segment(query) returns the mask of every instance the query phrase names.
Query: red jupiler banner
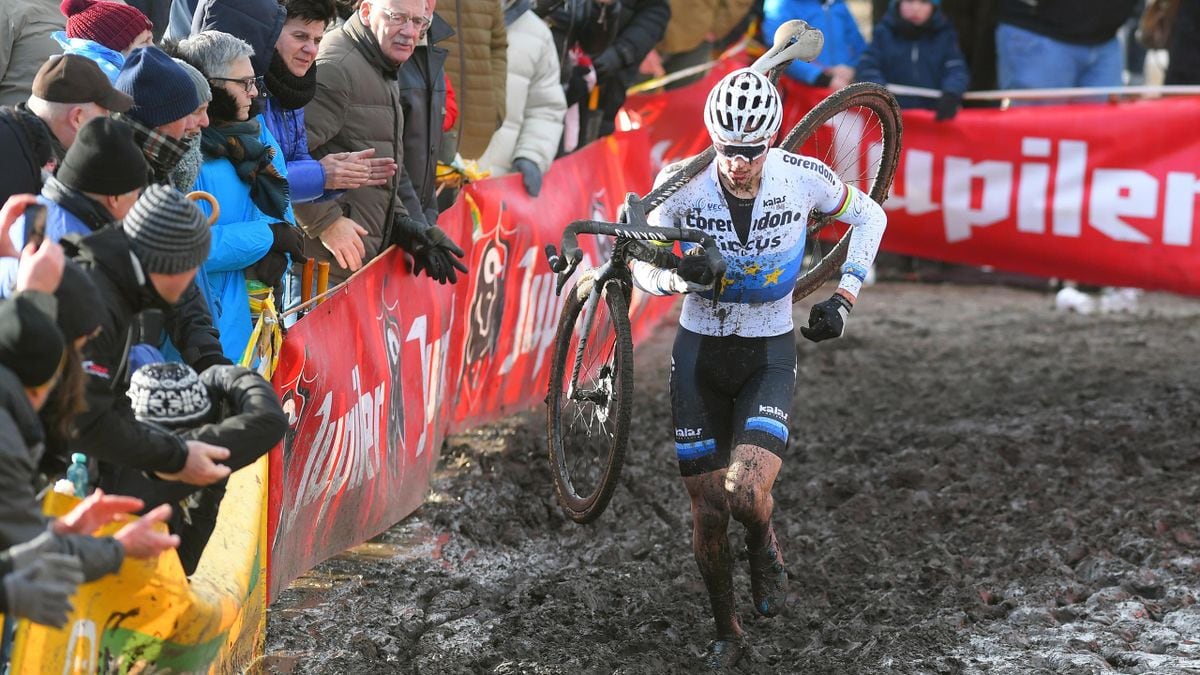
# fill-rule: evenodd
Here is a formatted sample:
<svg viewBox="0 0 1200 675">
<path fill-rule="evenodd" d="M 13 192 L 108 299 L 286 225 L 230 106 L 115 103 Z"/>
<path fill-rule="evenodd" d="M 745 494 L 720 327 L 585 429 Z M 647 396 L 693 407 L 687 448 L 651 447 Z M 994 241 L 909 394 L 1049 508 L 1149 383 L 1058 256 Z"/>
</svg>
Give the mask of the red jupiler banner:
<svg viewBox="0 0 1200 675">
<path fill-rule="evenodd" d="M 546 243 L 558 245 L 564 225 L 579 218 L 611 219 L 628 191 L 645 190 L 652 178 L 645 133 L 634 131 L 603 140 L 554 164 L 536 201 L 527 196 L 517 175 L 469 184 L 453 207 L 440 215 L 438 224 L 466 249 L 467 277 L 456 285 L 440 286 L 425 277 L 411 277 L 403 254 L 394 249 L 371 264 L 289 330 L 274 381 L 292 422 L 283 449 L 272 454 L 269 505 L 270 597 L 315 564 L 388 528 L 422 503 L 444 436 L 539 404 L 545 396 L 553 338 L 562 302 L 543 253 Z M 653 327 L 672 303 L 635 293 L 631 312 L 636 340 Z M 598 262 L 602 239 L 580 237 L 587 263 Z"/>
<path fill-rule="evenodd" d="M 932 111 L 904 111 L 901 158 L 887 209 L 890 223 L 882 245 L 885 250 L 947 261 L 990 266 L 1009 271 L 1106 285 L 1133 286 L 1200 296 L 1200 256 L 1196 226 L 1200 210 L 1200 135 L 1194 130 L 1200 115 L 1200 98 L 1190 97 L 1128 102 L 1019 107 L 1010 109 L 963 109 L 952 122 L 934 122 Z M 643 95 L 629 99 L 630 119 L 648 125 L 655 167 L 703 150 L 709 144 L 701 119 L 706 93 L 719 77 L 741 63 L 722 63 L 704 82 L 664 95 Z M 830 91 L 804 86 L 784 78 L 779 85 L 785 100 L 784 133 Z M 836 136 L 829 127 L 819 133 L 818 144 L 842 158 L 862 157 L 851 133 Z"/>
</svg>

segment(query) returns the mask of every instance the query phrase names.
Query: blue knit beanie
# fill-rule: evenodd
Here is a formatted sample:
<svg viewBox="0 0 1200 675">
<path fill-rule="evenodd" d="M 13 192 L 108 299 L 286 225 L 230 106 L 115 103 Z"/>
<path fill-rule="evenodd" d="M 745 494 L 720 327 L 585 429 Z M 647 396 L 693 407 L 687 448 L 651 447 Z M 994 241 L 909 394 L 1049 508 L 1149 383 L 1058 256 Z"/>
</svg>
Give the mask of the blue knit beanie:
<svg viewBox="0 0 1200 675">
<path fill-rule="evenodd" d="M 198 108 L 200 104 L 196 89 L 187 73 L 165 53 L 156 47 L 145 47 L 132 50 L 115 84 L 117 89 L 131 96 L 134 100 L 134 104 L 127 114 L 144 125 L 153 129 L 176 121 L 190 114 Z"/>
</svg>

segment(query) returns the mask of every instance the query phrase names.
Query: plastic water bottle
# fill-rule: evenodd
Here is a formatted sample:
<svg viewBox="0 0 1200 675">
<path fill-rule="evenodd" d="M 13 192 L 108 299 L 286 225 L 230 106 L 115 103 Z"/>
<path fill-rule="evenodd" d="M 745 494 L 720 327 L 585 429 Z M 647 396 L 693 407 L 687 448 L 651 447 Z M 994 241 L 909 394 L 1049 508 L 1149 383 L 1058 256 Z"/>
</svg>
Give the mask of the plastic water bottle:
<svg viewBox="0 0 1200 675">
<path fill-rule="evenodd" d="M 89 478 L 87 462 L 87 456 L 81 453 L 72 453 L 72 462 L 67 470 L 67 479 L 71 482 L 74 487 L 74 493 L 76 497 L 83 498 L 87 496 L 88 492 L 88 482 Z"/>
</svg>

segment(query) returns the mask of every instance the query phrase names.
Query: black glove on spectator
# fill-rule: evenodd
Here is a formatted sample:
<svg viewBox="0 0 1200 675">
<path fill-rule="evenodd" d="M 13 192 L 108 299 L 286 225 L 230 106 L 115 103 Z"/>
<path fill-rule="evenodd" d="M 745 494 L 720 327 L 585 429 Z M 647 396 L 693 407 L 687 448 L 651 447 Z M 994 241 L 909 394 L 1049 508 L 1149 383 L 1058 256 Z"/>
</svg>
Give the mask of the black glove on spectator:
<svg viewBox="0 0 1200 675">
<path fill-rule="evenodd" d="M 834 293 L 829 300 L 814 305 L 810 310 L 809 325 L 800 329 L 802 335 L 807 339 L 814 342 L 840 337 L 844 334 L 845 324 L 852 306 L 849 300 L 839 293 Z"/>
<path fill-rule="evenodd" d="M 535 163 L 531 160 L 521 157 L 513 160 L 512 165 L 513 169 L 520 172 L 522 176 L 524 188 L 529 195 L 535 197 L 539 194 L 542 184 L 542 172 Z"/>
<path fill-rule="evenodd" d="M 565 85 L 565 93 L 567 106 L 582 102 L 587 99 L 589 92 L 588 84 L 586 78 L 591 68 L 577 64 L 572 70 Z"/>
<path fill-rule="evenodd" d="M 458 272 L 467 273 L 467 268 L 459 261 L 465 253 L 445 233 L 435 226 L 429 227 L 422 222 L 407 216 L 397 216 L 395 224 L 396 242 L 414 257 L 413 270 L 414 275 L 423 271 L 426 275 L 442 284 L 447 282 L 456 283 L 458 279 Z"/>
<path fill-rule="evenodd" d="M 832 77 L 830 73 L 826 72 L 821 72 L 813 82 L 813 86 L 827 88 L 831 86 Z"/>
<path fill-rule="evenodd" d="M 621 56 L 615 46 L 609 46 L 598 56 L 591 61 L 596 72 L 598 81 L 603 82 L 607 81 L 625 67 Z"/>
<path fill-rule="evenodd" d="M 678 275 L 685 281 L 703 286 L 710 286 L 714 281 L 714 275 L 709 267 L 708 258 L 704 255 L 688 254 L 681 258 L 677 271 Z"/>
<path fill-rule="evenodd" d="M 960 106 L 962 98 L 960 95 L 948 92 L 943 92 L 936 105 L 935 111 L 935 117 L 936 121 L 946 121 L 951 120 L 956 116 Z"/>
<path fill-rule="evenodd" d="M 273 286 L 282 278 L 288 267 L 288 261 L 286 255 L 282 251 L 271 250 L 258 261 L 247 268 L 246 277 L 260 281 L 269 286 Z"/>
<path fill-rule="evenodd" d="M 270 224 L 274 240 L 270 250 L 276 252 L 290 254 L 293 262 L 304 263 L 307 259 L 303 252 L 304 236 L 300 229 L 285 222 L 278 222 Z"/>
</svg>

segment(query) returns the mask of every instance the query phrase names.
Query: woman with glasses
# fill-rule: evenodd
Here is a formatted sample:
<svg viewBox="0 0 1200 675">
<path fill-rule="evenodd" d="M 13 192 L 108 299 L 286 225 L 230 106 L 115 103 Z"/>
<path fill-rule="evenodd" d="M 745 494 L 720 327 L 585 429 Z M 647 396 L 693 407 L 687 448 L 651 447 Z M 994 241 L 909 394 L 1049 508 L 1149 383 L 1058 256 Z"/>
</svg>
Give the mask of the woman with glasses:
<svg viewBox="0 0 1200 675">
<path fill-rule="evenodd" d="M 204 31 L 178 43 L 178 53 L 206 77 L 214 95 L 208 111 L 210 125 L 202 131 L 201 146 L 203 161 L 194 189 L 212 194 L 220 205 L 219 217 L 212 226 L 212 244 L 209 257 L 198 273 L 197 281 L 208 302 L 226 357 L 239 362 L 252 332 L 247 281 L 252 279 L 270 288 L 279 287 L 290 261 L 303 261 L 300 231 L 294 227 L 285 164 L 277 144 L 252 110 L 263 84 L 251 66 L 252 47 L 237 37 L 217 31 Z"/>
<path fill-rule="evenodd" d="M 791 430 L 815 420 L 790 421 L 796 374 L 791 292 L 801 271 L 809 213 L 831 214 L 854 227 L 839 286 L 830 299 L 814 306 L 802 335 L 815 342 L 840 337 L 887 225 L 884 210 L 867 196 L 843 182 L 821 161 L 771 148 L 781 124 L 782 108 L 778 92 L 766 77 L 747 68 L 727 74 L 708 94 L 704 120 L 717 153 L 713 163 L 650 213 L 649 224 L 701 229 L 716 239 L 729 266 L 723 279 L 713 280 L 707 261 L 699 246 L 686 244 L 678 269 L 663 269 L 639 262 L 633 263 L 634 281 L 653 294 L 686 293 L 673 352 L 671 394 L 678 463 L 693 513 L 693 551 L 709 595 L 718 635 L 706 657 L 706 667 L 723 670 L 738 662 L 747 645 L 735 608 L 727 527 L 730 515 L 745 527 L 754 609 L 768 618 L 779 614 L 786 598 L 787 573 L 772 523 L 772 489 Z M 666 182 L 681 164 L 664 167 L 657 182 Z M 721 283 L 720 302 L 712 303 L 712 288 Z"/>
</svg>

